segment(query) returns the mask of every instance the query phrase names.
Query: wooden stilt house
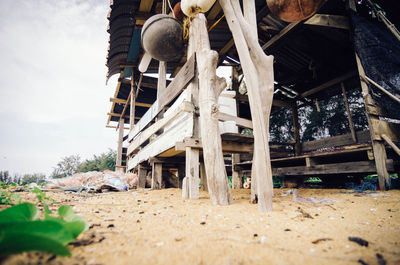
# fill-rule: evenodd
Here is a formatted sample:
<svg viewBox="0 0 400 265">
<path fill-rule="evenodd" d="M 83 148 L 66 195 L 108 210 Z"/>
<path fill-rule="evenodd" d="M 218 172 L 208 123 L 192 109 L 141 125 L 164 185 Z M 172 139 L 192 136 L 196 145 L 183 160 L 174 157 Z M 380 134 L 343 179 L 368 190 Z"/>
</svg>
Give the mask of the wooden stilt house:
<svg viewBox="0 0 400 265">
<path fill-rule="evenodd" d="M 278 19 L 270 12 L 265 0 L 256 0 L 256 17 L 259 42 L 265 53 L 274 56 L 274 75 L 275 85 L 272 113 L 286 108 L 292 112 L 293 139 L 288 142 L 271 143 L 271 162 L 273 175 L 283 175 L 301 178 L 312 176 L 323 176 L 332 179 L 342 176 L 378 173 L 380 189 L 390 188 L 389 174 L 399 172 L 400 151 L 398 147 L 400 140 L 400 128 L 398 114 L 393 111 L 393 106 L 400 110 L 399 90 L 390 91 L 368 74 L 363 48 L 355 45 L 358 36 L 351 16 L 357 16 L 357 7 L 353 1 L 328 0 L 314 16 L 299 22 L 288 23 Z M 200 133 L 198 84 L 199 72 L 193 50 L 189 47 L 179 61 L 161 63 L 153 59 L 146 73 L 142 74 L 137 70 L 144 52 L 141 46 L 141 29 L 145 21 L 153 15 L 161 12 L 162 1 L 150 0 L 113 0 L 110 5 L 109 22 L 110 44 L 107 58 L 108 78 L 115 74 L 119 75 L 118 82 L 114 95 L 110 100 L 111 104 L 107 126 L 119 130 L 117 168 L 124 171 L 138 172 L 140 186 L 145 188 L 146 176 L 151 170 L 153 189 L 160 188 L 168 170 L 175 172 L 181 188 L 183 176 L 190 174 L 193 179 L 201 179 L 201 184 L 206 188 L 202 151 L 203 147 Z M 242 79 L 242 68 L 231 32 L 218 0 L 206 14 L 211 49 L 217 51 L 219 56 L 218 66 L 232 66 L 230 93 L 235 101 L 233 112 L 228 113 L 221 110 L 217 113 L 219 121 L 234 129 L 221 132 L 222 148 L 227 160 L 227 170 L 232 176 L 234 189 L 242 186 L 243 177 L 252 167 L 253 136 L 240 133 L 246 128 L 253 129 L 248 96 L 238 90 Z M 348 133 L 311 141 L 301 142 L 301 126 L 298 115 L 300 109 L 308 106 L 317 107 L 319 101 L 327 99 L 336 95 L 342 95 L 348 117 Z M 361 91 L 365 106 L 365 115 L 369 125 L 366 129 L 359 131 L 355 129 L 346 95 L 353 90 Z M 188 184 L 189 197 L 196 198 L 197 181 Z M 385 94 L 385 100 L 391 104 L 392 108 L 388 108 L 383 100 L 377 100 L 373 93 Z M 172 7 L 179 1 L 169 0 Z"/>
</svg>

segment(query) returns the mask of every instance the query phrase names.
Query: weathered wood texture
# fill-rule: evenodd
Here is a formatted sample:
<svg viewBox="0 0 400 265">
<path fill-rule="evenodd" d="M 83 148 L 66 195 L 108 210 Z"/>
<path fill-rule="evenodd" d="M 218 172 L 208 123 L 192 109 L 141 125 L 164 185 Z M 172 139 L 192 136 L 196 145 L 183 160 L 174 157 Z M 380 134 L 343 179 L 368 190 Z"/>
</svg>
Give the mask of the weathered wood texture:
<svg viewBox="0 0 400 265">
<path fill-rule="evenodd" d="M 193 55 L 187 62 L 182 68 L 182 69 L 174 79 L 168 86 L 167 88 L 160 92 L 157 99 L 136 125 L 134 129 L 130 131 L 128 140 L 130 141 L 136 136 L 158 115 L 160 111 L 164 109 L 166 105 L 170 103 L 190 82 L 194 77 L 194 67 L 195 60 Z"/>
<path fill-rule="evenodd" d="M 390 189 L 390 179 L 386 163 L 387 156 L 384 144 L 382 141 L 376 140 L 377 136 L 380 137 L 380 133 L 377 124 L 373 122 L 379 119 L 375 118 L 371 115 L 367 113 L 367 118 L 370 130 L 371 137 L 374 157 L 375 159 L 376 170 L 378 175 L 379 186 L 381 190 L 386 190 L 386 187 Z M 372 104 L 368 100 L 369 90 L 367 84 L 363 80 L 365 73 L 360 60 L 356 53 L 356 58 L 358 70 L 360 77 L 362 92 L 364 97 L 365 105 Z"/>
<path fill-rule="evenodd" d="M 206 173 L 208 190 L 211 201 L 214 205 L 228 205 L 234 202 L 230 190 L 227 177 L 222 150 L 222 143 L 219 130 L 218 115 L 218 105 L 217 100 L 220 93 L 226 86 L 226 82 L 224 78 L 219 78 L 216 74 L 216 69 L 218 61 L 218 53 L 210 50 L 210 45 L 206 25 L 207 21 L 203 13 L 199 13 L 193 20 L 191 24 L 191 30 L 195 31 L 196 43 L 196 56 L 199 72 L 199 107 L 200 111 L 201 137 L 203 144 L 203 154 Z"/>
<path fill-rule="evenodd" d="M 151 189 L 161 189 L 162 181 L 162 164 L 160 163 L 153 163 L 152 166 L 152 176 Z"/>
<path fill-rule="evenodd" d="M 234 169 L 234 166 L 235 164 L 240 162 L 240 154 L 232 154 L 232 188 L 234 189 L 238 189 L 242 188 L 242 180 L 241 182 L 240 172 Z"/>
<path fill-rule="evenodd" d="M 186 183 L 187 187 L 184 189 L 183 187 L 183 192 L 184 190 L 189 194 L 185 195 L 190 199 L 198 199 L 199 197 L 199 150 L 187 146 L 186 151 L 186 169 L 185 167 L 186 177 L 184 178 L 184 182 L 186 178 Z"/>
<path fill-rule="evenodd" d="M 145 188 L 146 182 L 147 169 L 144 167 L 139 165 L 138 168 L 138 187 L 143 188 Z"/>
<path fill-rule="evenodd" d="M 257 31 L 253 24 L 255 13 L 250 14 L 246 13 L 247 22 L 245 21 L 238 1 L 224 0 L 219 1 L 225 14 L 230 29 L 232 33 L 247 83 L 250 107 L 253 123 L 254 143 L 254 169 L 252 172 L 252 181 L 255 180 L 257 187 L 257 191 L 259 211 L 272 211 L 272 204 L 273 188 L 268 139 L 269 116 L 272 104 L 273 94 L 273 60 L 272 56 L 267 56 L 259 44 L 256 35 L 253 33 Z M 254 5 L 254 1 L 244 1 L 243 5 Z M 256 8 L 246 7 L 246 10 L 251 10 Z"/>
<path fill-rule="evenodd" d="M 122 166 L 122 160 L 123 142 L 124 124 L 124 119 L 122 118 L 120 118 L 119 123 L 119 132 L 118 139 L 117 154 L 116 167 L 118 171 L 123 171 Z"/>
</svg>

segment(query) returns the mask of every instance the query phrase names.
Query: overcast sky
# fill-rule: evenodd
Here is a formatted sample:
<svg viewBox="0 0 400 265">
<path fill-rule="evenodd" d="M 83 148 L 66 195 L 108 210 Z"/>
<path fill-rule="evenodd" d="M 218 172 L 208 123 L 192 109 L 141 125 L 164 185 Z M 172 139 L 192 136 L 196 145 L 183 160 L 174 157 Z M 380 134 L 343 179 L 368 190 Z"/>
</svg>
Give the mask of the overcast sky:
<svg viewBox="0 0 400 265">
<path fill-rule="evenodd" d="M 84 159 L 106 151 L 110 148 L 116 149 L 117 134 L 115 129 L 105 129 L 106 115 L 110 108 L 109 97 L 112 97 L 115 90 L 116 76 L 105 86 L 105 78 L 107 70 L 105 66 L 108 42 L 107 23 L 107 15 L 110 0 L 0 0 L 0 7 L 0 128 L 0 170 L 8 170 L 13 173 L 51 173 L 52 169 L 62 157 L 74 154 L 78 154 Z"/>
</svg>

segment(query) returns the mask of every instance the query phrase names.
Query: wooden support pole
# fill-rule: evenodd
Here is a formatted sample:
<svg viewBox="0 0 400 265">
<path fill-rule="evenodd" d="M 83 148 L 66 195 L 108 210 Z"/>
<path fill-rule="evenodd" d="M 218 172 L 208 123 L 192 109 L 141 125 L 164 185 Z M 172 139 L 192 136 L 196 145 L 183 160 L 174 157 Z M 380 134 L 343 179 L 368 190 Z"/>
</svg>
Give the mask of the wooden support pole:
<svg viewBox="0 0 400 265">
<path fill-rule="evenodd" d="M 202 190 L 207 191 L 208 191 L 208 187 L 207 180 L 206 172 L 204 162 L 202 163 L 200 163 L 200 179 Z"/>
<path fill-rule="evenodd" d="M 373 117 L 373 115 L 369 114 L 366 106 L 366 114 L 369 126 L 369 132 L 370 130 L 372 144 L 375 163 L 376 168 L 378 176 L 379 186 L 381 190 L 386 190 L 386 188 L 390 188 L 390 177 L 388 172 L 386 163 L 387 157 L 385 146 L 383 142 L 378 140 L 374 140 L 375 138 L 374 134 L 379 134 L 378 127 L 377 129 L 374 125 L 373 119 L 379 119 L 379 117 Z M 368 86 L 363 79 L 365 73 L 360 60 L 356 53 L 356 58 L 360 79 L 362 92 L 365 102 L 365 106 L 372 104 L 372 102 L 369 102 L 369 91 Z"/>
<path fill-rule="evenodd" d="M 351 131 L 352 138 L 355 143 L 357 142 L 357 138 L 356 133 L 352 119 L 349 105 L 348 100 L 346 93 L 345 87 L 343 82 L 341 82 L 341 87 L 346 110 L 350 129 Z"/>
<path fill-rule="evenodd" d="M 269 116 L 271 110 L 273 95 L 273 56 L 267 56 L 259 45 L 257 37 L 253 34 L 255 31 L 250 14 L 246 14 L 247 22 L 244 19 L 239 2 L 234 0 L 219 0 L 225 14 L 228 24 L 233 36 L 247 84 L 250 107 L 253 122 L 254 148 L 252 172 L 252 186 L 256 183 L 257 198 L 259 211 L 272 211 L 272 203 L 273 191 L 272 174 L 268 140 Z M 243 5 L 254 5 L 254 1 L 244 1 Z M 246 10 L 251 10 L 251 8 L 246 8 Z M 254 12 L 251 16 L 255 16 Z"/>
<path fill-rule="evenodd" d="M 134 79 L 134 72 L 132 68 L 131 82 L 130 99 L 130 129 L 132 130 L 134 126 L 135 122 L 135 111 L 136 95 Z"/>
<path fill-rule="evenodd" d="M 138 167 L 138 187 L 143 188 L 147 187 L 146 186 L 146 180 L 147 172 L 147 168 L 144 167 L 140 165 Z"/>
<path fill-rule="evenodd" d="M 186 173 L 186 177 L 184 178 L 182 187 L 183 191 L 187 192 L 187 194 L 182 197 L 192 199 L 198 199 L 199 197 L 199 149 L 195 149 L 187 146 L 186 151 L 186 164 L 185 162 L 186 167 L 185 171 Z"/>
<path fill-rule="evenodd" d="M 240 163 L 240 154 L 232 154 L 232 188 L 234 189 L 238 189 L 242 188 L 242 180 L 241 182 L 240 172 L 236 170 L 235 169 L 234 167 L 236 163 Z"/>
<path fill-rule="evenodd" d="M 119 122 L 119 126 L 118 130 L 119 130 L 118 142 L 117 151 L 116 170 L 119 171 L 123 171 L 122 165 L 122 161 L 123 143 L 124 125 L 124 118 L 120 118 Z"/>
<path fill-rule="evenodd" d="M 162 181 L 162 163 L 152 163 L 152 176 L 151 189 L 155 190 L 156 189 L 161 189 Z"/>
<path fill-rule="evenodd" d="M 229 187 L 222 150 L 222 142 L 219 131 L 218 112 L 218 98 L 221 92 L 226 86 L 226 79 L 220 78 L 216 75 L 216 69 L 218 61 L 218 52 L 210 50 L 210 44 L 206 25 L 207 21 L 203 13 L 199 13 L 192 21 L 191 28 L 195 33 L 196 47 L 196 59 L 198 64 L 199 74 L 199 103 L 201 131 L 201 137 L 203 145 L 203 155 L 207 178 L 208 189 L 211 201 L 215 205 L 228 205 L 234 202 Z"/>
<path fill-rule="evenodd" d="M 300 127 L 299 123 L 298 114 L 297 103 L 296 106 L 295 106 L 291 108 L 292 114 L 293 128 L 295 144 L 294 148 L 295 150 L 295 155 L 297 156 L 301 155 L 302 149 L 301 151 L 300 133 Z"/>
</svg>

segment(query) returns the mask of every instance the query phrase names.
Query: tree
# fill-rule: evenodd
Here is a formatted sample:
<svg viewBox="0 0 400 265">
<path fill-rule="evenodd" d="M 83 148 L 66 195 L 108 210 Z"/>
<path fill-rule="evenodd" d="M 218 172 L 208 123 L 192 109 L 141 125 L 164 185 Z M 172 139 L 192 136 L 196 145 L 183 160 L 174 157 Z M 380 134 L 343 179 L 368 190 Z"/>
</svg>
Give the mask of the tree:
<svg viewBox="0 0 400 265">
<path fill-rule="evenodd" d="M 52 178 L 61 178 L 72 175 L 77 172 L 79 165 L 81 164 L 79 155 L 70 155 L 72 156 L 63 157 L 62 159 L 57 165 L 54 169 L 52 174 L 51 175 Z"/>
<path fill-rule="evenodd" d="M 77 172 L 99 171 L 110 170 L 114 171 L 115 169 L 116 157 L 116 151 L 109 149 L 108 153 L 103 153 L 98 156 L 94 155 L 92 159 L 87 159 L 78 166 Z"/>
<path fill-rule="evenodd" d="M 6 182 L 4 183 L 9 184 L 11 181 L 12 183 L 12 179 L 8 171 L 0 171 L 0 182 Z"/>
<path fill-rule="evenodd" d="M 37 173 L 33 173 L 35 174 L 27 174 L 23 175 L 23 176 L 19 182 L 20 185 L 24 185 L 32 183 L 36 183 L 39 184 L 45 182 L 46 178 L 45 174 Z"/>
</svg>

